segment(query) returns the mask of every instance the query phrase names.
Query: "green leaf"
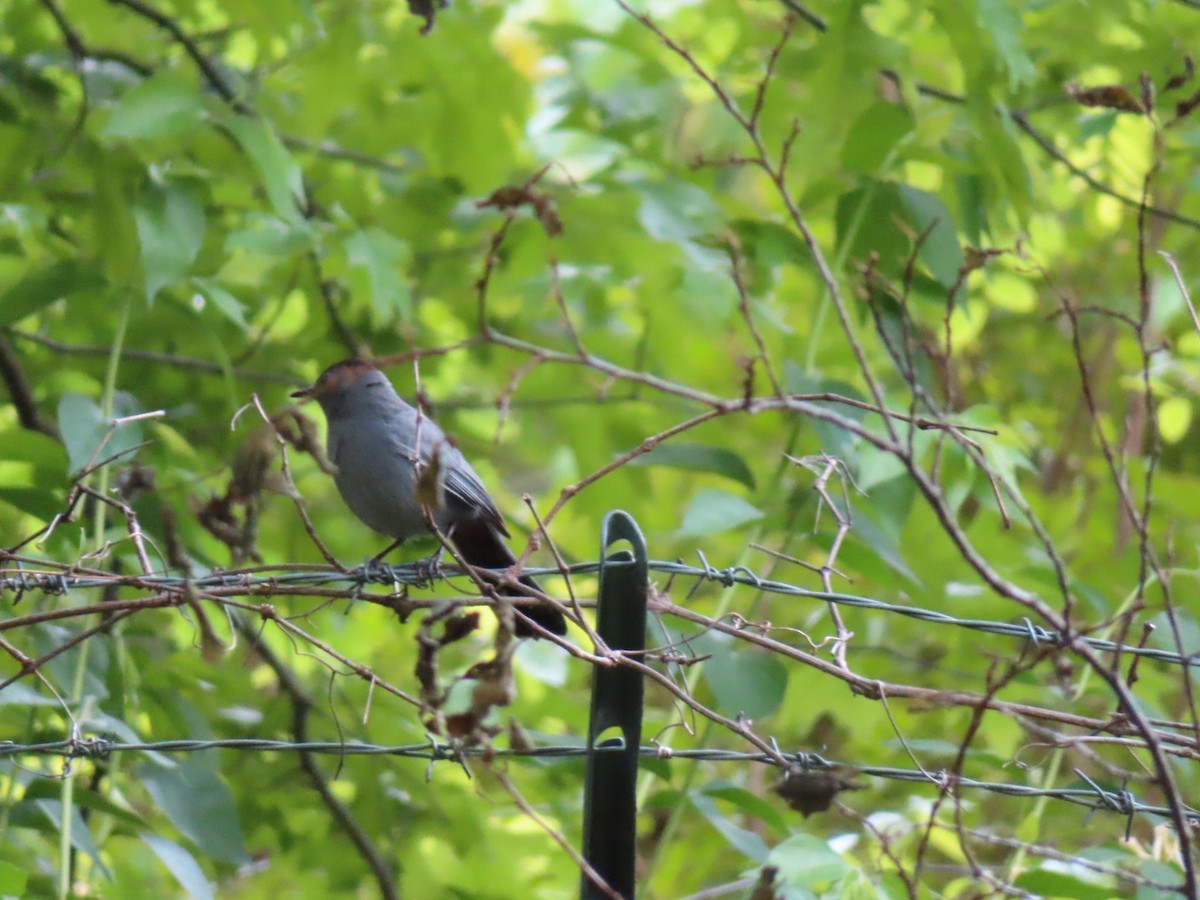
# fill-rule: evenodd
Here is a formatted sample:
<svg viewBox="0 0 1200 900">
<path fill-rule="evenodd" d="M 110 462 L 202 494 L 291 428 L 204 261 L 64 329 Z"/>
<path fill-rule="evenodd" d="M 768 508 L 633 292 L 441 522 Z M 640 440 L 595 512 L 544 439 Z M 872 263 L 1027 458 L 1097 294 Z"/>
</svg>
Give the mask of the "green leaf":
<svg viewBox="0 0 1200 900">
<path fill-rule="evenodd" d="M 832 394 L 854 401 L 869 402 L 867 397 L 857 388 L 848 383 L 834 379 L 811 377 L 794 360 L 785 361 L 785 379 L 788 393 L 813 395 Z M 849 463 L 852 459 L 860 440 L 855 434 L 836 424 L 813 418 L 810 424 L 819 437 L 821 449 L 829 455 Z M 860 407 L 834 401 L 810 401 L 821 407 L 825 407 L 844 418 L 857 423 L 863 422 L 868 414 Z"/>
<path fill-rule="evenodd" d="M 244 331 L 249 327 L 244 316 L 245 307 L 237 298 L 214 281 L 210 279 L 197 278 L 193 280 L 203 297 L 222 313 L 227 318 Z"/>
<path fill-rule="evenodd" d="M 754 476 L 740 454 L 726 448 L 687 442 L 666 442 L 632 460 L 630 464 L 637 466 L 667 466 L 692 471 L 714 473 L 734 480 L 750 489 L 755 487 Z"/>
<path fill-rule="evenodd" d="M 140 252 L 133 198 L 145 177 L 146 165 L 127 148 L 114 148 L 89 163 L 89 173 L 92 183 L 92 197 L 90 205 L 90 218 L 86 232 L 89 246 L 103 248 L 98 255 L 98 262 L 110 285 L 132 285 L 139 276 Z"/>
<path fill-rule="evenodd" d="M 183 847 L 169 840 L 155 835 L 143 833 L 141 838 L 167 868 L 190 896 L 196 900 L 206 900 L 215 896 L 211 885 L 200 866 L 192 854 Z"/>
<path fill-rule="evenodd" d="M 206 224 L 201 193 L 196 183 L 189 180 L 173 179 L 163 185 L 149 179 L 144 183 L 135 208 L 135 215 L 140 245 L 147 299 L 152 300 L 161 288 L 177 281 L 187 274 L 203 243 Z"/>
<path fill-rule="evenodd" d="M 1038 74 L 1037 69 L 1024 47 L 1021 39 L 1026 27 L 1017 11 L 1012 8 L 1009 0 L 979 0 L 977 19 L 983 33 L 988 34 L 1008 74 L 1008 90 L 1015 91 L 1025 84 L 1034 82 Z"/>
<path fill-rule="evenodd" d="M 770 715 L 778 710 L 784 698 L 788 680 L 788 670 L 774 655 L 758 649 L 736 649 L 733 640 L 714 637 L 711 647 L 712 655 L 703 668 L 704 677 L 714 695 L 718 709 L 730 716 L 743 715 L 755 720 Z"/>
<path fill-rule="evenodd" d="M 60 520 L 49 537 L 40 542 L 41 548 L 49 558 L 57 559 L 78 558 L 93 545 L 85 543 L 90 536 L 79 522 Z M 64 475 L 67 470 L 64 464 Z"/>
<path fill-rule="evenodd" d="M 874 487 L 897 478 L 903 478 L 907 472 L 904 462 L 893 454 L 870 445 L 865 445 L 858 451 L 854 485 L 863 493 L 869 495 Z"/>
<path fill-rule="evenodd" d="M 363 268 L 367 274 L 372 308 L 378 322 L 385 325 L 399 317 L 408 320 L 411 310 L 409 292 L 401 271 L 410 256 L 407 243 L 378 228 L 369 228 L 354 233 L 344 243 L 350 266 Z"/>
<path fill-rule="evenodd" d="M 769 220 L 745 219 L 735 219 L 727 225 L 737 236 L 749 276 L 748 290 L 754 296 L 770 294 L 775 288 L 779 267 L 786 265 L 811 266 L 811 260 L 807 247 L 795 230 Z"/>
<path fill-rule="evenodd" d="M 1200 654 L 1200 625 L 1187 611 L 1181 610 L 1175 614 L 1161 613 L 1149 620 L 1156 628 L 1155 637 L 1150 641 L 1151 645 L 1159 645 L 1165 648 L 1175 649 L 1177 641 L 1180 652 L 1189 655 Z"/>
<path fill-rule="evenodd" d="M 1106 138 L 1111 132 L 1117 121 L 1118 113 L 1113 110 L 1105 110 L 1092 115 L 1081 116 L 1079 120 L 1078 139 L 1080 143 L 1086 142 L 1089 138 L 1094 137 Z"/>
<path fill-rule="evenodd" d="M 1140 859 L 1124 853 L 1122 861 L 1125 866 L 1147 880 L 1165 885 L 1178 884 L 1182 877 L 1181 868 L 1165 861 L 1156 859 Z M 1172 900 L 1180 895 L 1175 891 L 1146 885 L 1139 889 L 1136 900 Z"/>
<path fill-rule="evenodd" d="M 859 869 L 849 869 L 835 888 L 837 900 L 890 900 L 894 895 L 880 884 L 876 884 L 872 878 L 865 872 Z"/>
<path fill-rule="evenodd" d="M 910 242 L 895 225 L 896 219 L 904 220 L 908 217 L 900 201 L 896 185 L 889 182 L 868 181 L 864 186 L 844 194 L 838 198 L 835 214 L 838 254 L 849 260 L 864 263 L 873 254 L 878 254 L 881 269 L 886 273 L 897 273 L 901 271 L 909 253 Z"/>
<path fill-rule="evenodd" d="M 691 537 L 706 536 L 733 529 L 764 516 L 763 512 L 739 496 L 718 489 L 702 489 L 694 495 L 683 517 L 683 521 L 678 533 L 682 536 Z"/>
<path fill-rule="evenodd" d="M 129 394 L 119 391 L 114 394 L 114 417 L 105 417 L 97 404 L 86 396 L 75 393 L 64 394 L 60 399 L 58 407 L 58 424 L 67 449 L 70 472 L 77 472 L 90 462 L 96 462 L 134 446 L 142 440 L 142 430 L 140 422 L 125 423 L 117 426 L 108 440 L 103 442 L 114 419 L 137 414 L 142 411 L 137 401 Z"/>
<path fill-rule="evenodd" d="M 574 179 L 582 181 L 595 177 L 628 154 L 627 148 L 617 142 L 588 131 L 560 128 L 536 137 L 537 151 L 545 158 L 553 158 Z"/>
<path fill-rule="evenodd" d="M 44 434 L 16 427 L 0 431 L 0 460 L 29 463 L 32 467 L 39 486 L 52 488 L 68 486 L 66 479 L 60 477 L 66 468 L 67 462 L 65 449 L 59 441 Z"/>
<path fill-rule="evenodd" d="M 551 687 L 562 687 L 566 685 L 569 677 L 569 656 L 561 652 L 560 648 L 548 641 L 522 641 L 513 655 L 517 668 L 524 673 Z"/>
<path fill-rule="evenodd" d="M 910 516 L 917 493 L 916 483 L 906 474 L 885 481 L 877 482 L 869 491 L 869 515 L 878 523 L 882 532 L 888 536 L 896 547 L 902 543 L 903 529 Z M 862 519 L 855 519 L 856 525 Z"/>
<path fill-rule="evenodd" d="M 729 226 L 737 235 L 742 244 L 743 252 L 751 254 L 763 265 L 774 266 L 785 264 L 805 264 L 809 257 L 808 250 L 800 236 L 792 229 L 768 220 L 738 219 L 730 222 Z"/>
<path fill-rule="evenodd" d="M 678 242 L 716 233 L 722 228 L 722 218 L 720 210 L 709 193 L 693 185 L 679 181 L 659 183 L 641 181 L 634 186 L 642 200 L 638 213 L 639 219 L 649 235 L 660 240 Z"/>
<path fill-rule="evenodd" d="M 778 868 L 780 881 L 789 886 L 816 888 L 829 884 L 842 878 L 850 868 L 846 861 L 822 840 L 809 834 L 798 834 L 772 848 L 767 858 L 767 864 Z"/>
<path fill-rule="evenodd" d="M 147 790 L 158 806 L 178 829 L 208 855 L 224 862 L 240 864 L 248 860 L 244 845 L 241 826 L 229 790 L 213 769 L 201 759 L 191 758 L 171 768 L 148 764 L 139 769 Z"/>
<path fill-rule="evenodd" d="M 974 114 L 972 121 L 978 134 L 978 153 L 982 160 L 991 166 L 991 191 L 999 193 L 995 182 L 1000 181 L 1006 190 L 1005 197 L 1011 204 L 1023 228 L 1029 218 L 1033 187 L 1015 127 L 1004 109 L 997 110 L 991 103 L 981 109 L 978 104 L 969 103 L 968 107 Z"/>
<path fill-rule="evenodd" d="M 171 136 L 188 132 L 196 127 L 204 117 L 204 109 L 201 97 L 194 83 L 170 71 L 163 71 L 143 81 L 124 95 L 100 132 L 101 139 L 106 140 Z"/>
<path fill-rule="evenodd" d="M 0 860 L 0 895 L 17 897 L 24 896 L 28 879 L 28 871 L 8 862 Z"/>
<path fill-rule="evenodd" d="M 307 206 L 301 169 L 269 124 L 261 120 L 240 115 L 230 115 L 225 123 L 257 170 L 265 188 L 269 200 L 277 215 L 292 224 L 302 220 L 300 210 Z"/>
<path fill-rule="evenodd" d="M 144 819 L 137 813 L 123 807 L 112 799 L 80 785 L 74 792 L 72 801 L 77 807 L 95 812 L 102 812 L 112 816 L 126 824 L 144 827 Z M 57 800 L 61 795 L 61 786 L 53 781 L 38 781 L 30 784 L 25 793 L 25 800 L 40 799 Z"/>
<path fill-rule="evenodd" d="M 766 844 L 760 836 L 739 826 L 728 818 L 711 798 L 701 793 L 690 794 L 689 799 L 693 807 L 702 814 L 705 819 L 719 831 L 734 848 L 756 862 L 762 862 L 768 855 Z"/>
<path fill-rule="evenodd" d="M 985 199 L 985 180 L 975 171 L 953 176 L 959 219 L 959 225 L 969 244 L 978 247 L 983 243 L 983 235 L 987 228 L 987 219 L 988 211 Z"/>
<path fill-rule="evenodd" d="M 1117 883 L 1113 877 L 1100 875 L 1080 869 L 1073 873 L 1042 868 L 1025 872 L 1016 878 L 1014 885 L 1040 896 L 1060 898 L 1071 898 L 1071 900 L 1106 900 L 1116 895 Z"/>
<path fill-rule="evenodd" d="M 780 832 L 785 833 L 789 830 L 787 824 L 780 812 L 778 805 L 765 797 L 726 781 L 714 781 L 704 787 L 703 794 L 731 803 L 747 815 L 760 819 Z"/>
<path fill-rule="evenodd" d="M 55 515 L 64 511 L 64 497 L 59 493 L 39 487 L 0 486 L 0 502 L 6 503 L 45 522 L 50 521 Z"/>
<path fill-rule="evenodd" d="M 289 222 L 270 215 L 256 216 L 252 214 L 244 218 L 247 227 L 229 232 L 225 247 L 230 251 L 245 251 L 270 257 L 281 257 L 313 248 L 316 244 L 314 233 L 305 227 L 303 222 Z"/>
<path fill-rule="evenodd" d="M 869 175 L 879 173 L 890 154 L 894 160 L 900 156 L 895 152 L 905 137 L 913 130 L 915 123 L 912 115 L 905 106 L 879 100 L 862 113 L 849 130 L 842 151 L 842 164 L 848 171 Z"/>
<path fill-rule="evenodd" d="M 71 846 L 88 857 L 106 877 L 111 878 L 111 873 L 105 865 L 86 822 L 83 818 L 79 807 L 74 806 L 70 809 L 71 825 Z M 60 800 L 42 799 L 34 802 L 34 806 L 49 820 L 56 831 L 61 831 L 63 805 Z"/>
<path fill-rule="evenodd" d="M 994 45 L 976 18 L 971 17 L 972 3 L 965 3 L 960 0 L 937 0 L 929 6 L 931 12 L 950 40 L 950 49 L 959 64 L 963 67 L 965 80 L 969 89 L 986 94 L 996 79 L 998 67 L 994 58 Z"/>
<path fill-rule="evenodd" d="M 964 263 L 964 257 L 958 241 L 954 223 L 948 210 L 937 196 L 909 185 L 900 185 L 899 190 L 900 198 L 907 212 L 907 217 L 917 233 L 928 233 L 920 246 L 919 258 L 942 285 L 949 287 L 956 283 Z"/>
<path fill-rule="evenodd" d="M 102 274 L 93 266 L 74 260 L 62 260 L 36 270 L 25 276 L 0 296 L 0 326 L 13 324 L 55 301 L 79 292 L 100 287 L 105 283 Z"/>
<path fill-rule="evenodd" d="M 685 268 L 678 288 L 681 298 L 680 313 L 694 326 L 703 331 L 723 330 L 728 319 L 738 309 L 739 297 L 731 279 L 715 274 L 712 266 L 707 262 L 698 262 L 695 256 L 700 255 L 710 261 L 713 252 L 689 243 L 689 264 Z"/>
<path fill-rule="evenodd" d="M 927 232 L 919 247 L 917 258 L 943 287 L 954 286 L 963 263 L 963 256 L 951 215 L 938 197 L 910 185 L 871 181 L 863 187 L 839 197 L 836 211 L 839 251 L 851 260 L 865 262 L 872 253 L 878 254 L 880 271 L 898 282 L 901 278 L 917 236 Z M 909 234 L 902 230 L 898 222 L 906 223 Z M 945 302 L 943 291 L 938 301 Z"/>
<path fill-rule="evenodd" d="M 1164 399 L 1156 409 L 1157 424 L 1161 435 L 1165 443 L 1170 444 L 1178 443 L 1188 432 L 1192 418 L 1193 411 L 1191 402 L 1186 396 L 1175 396 Z"/>
<path fill-rule="evenodd" d="M 869 548 L 871 554 L 893 571 L 901 575 L 915 585 L 921 584 L 919 577 L 907 565 L 895 540 L 868 515 L 857 515 L 854 520 L 850 541 L 844 546 L 848 565 L 852 568 L 866 566 L 866 562 L 860 558 L 860 548 Z"/>
<path fill-rule="evenodd" d="M 917 751 L 934 756 L 951 759 L 962 750 L 961 746 L 957 745 L 951 740 L 931 738 L 927 739 L 917 739 L 901 741 L 897 739 L 889 739 L 882 742 L 881 746 L 891 749 Z M 975 752 L 967 750 L 968 754 Z"/>
<path fill-rule="evenodd" d="M 21 682 L 16 682 L 5 687 L 0 693 L 0 706 L 10 705 L 19 706 L 57 706 L 61 703 L 60 699 L 51 695 L 40 694 L 33 688 Z"/>
</svg>

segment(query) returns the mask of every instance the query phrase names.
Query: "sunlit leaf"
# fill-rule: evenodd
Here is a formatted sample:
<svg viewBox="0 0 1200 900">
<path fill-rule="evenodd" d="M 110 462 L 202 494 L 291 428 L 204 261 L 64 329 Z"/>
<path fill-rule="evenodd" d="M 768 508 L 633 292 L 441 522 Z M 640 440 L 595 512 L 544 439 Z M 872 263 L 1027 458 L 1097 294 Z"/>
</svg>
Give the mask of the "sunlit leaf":
<svg viewBox="0 0 1200 900">
<path fill-rule="evenodd" d="M 1118 886 L 1113 876 L 1101 876 L 1091 870 L 1080 867 L 1073 872 L 1052 870 L 1048 866 L 1020 874 L 1014 881 L 1015 886 L 1039 896 L 1049 896 L 1067 898 L 1074 900 L 1107 900 L 1113 896 Z"/>
<path fill-rule="evenodd" d="M 718 708 L 727 715 L 735 717 L 740 715 L 755 719 L 773 714 L 782 702 L 788 682 L 788 670 L 778 658 L 764 651 L 750 648 L 736 648 L 731 641 L 722 640 L 713 643 L 712 656 L 706 663 L 703 671 L 705 680 L 716 698 Z"/>
<path fill-rule="evenodd" d="M 410 300 L 403 269 L 409 255 L 407 244 L 379 229 L 372 228 L 356 232 L 345 241 L 345 248 L 351 267 L 361 267 L 366 273 L 373 310 L 379 322 L 388 322 L 398 318 L 407 318 L 410 313 Z"/>
<path fill-rule="evenodd" d="M 298 165 L 269 124 L 262 120 L 240 115 L 230 115 L 225 120 L 226 125 L 234 135 L 258 172 L 275 213 L 286 221 L 295 222 L 300 219 L 300 211 L 306 203 L 302 174 Z"/>
<path fill-rule="evenodd" d="M 241 826 L 228 788 L 211 767 L 198 757 L 193 757 L 170 769 L 150 764 L 140 767 L 142 781 L 156 804 L 177 828 L 209 856 L 229 863 L 243 863 L 248 859 L 244 846 Z"/>
<path fill-rule="evenodd" d="M 902 105 L 881 100 L 870 107 L 859 117 L 849 131 L 842 152 L 842 162 L 848 171 L 864 174 L 878 174 L 884 162 L 889 156 L 897 160 L 902 140 L 913 128 L 915 123 L 912 114 Z"/>
<path fill-rule="evenodd" d="M 24 896 L 28 879 L 28 872 L 24 869 L 6 861 L 0 861 L 0 895 L 11 896 Z"/>
<path fill-rule="evenodd" d="M 846 861 L 829 847 L 828 843 L 813 835 L 797 834 L 772 848 L 768 856 L 768 863 L 778 867 L 782 883 L 789 885 L 814 888 L 836 881 L 844 875 L 848 868 Z"/>
<path fill-rule="evenodd" d="M 187 274 L 203 243 L 206 224 L 201 191 L 194 182 L 174 179 L 161 184 L 150 178 L 143 186 L 135 210 L 145 281 L 146 298 L 151 301 L 160 289 L 175 282 Z"/>
<path fill-rule="evenodd" d="M 96 866 L 110 878 L 109 871 L 101 856 L 93 835 L 82 815 L 80 808 L 72 806 L 69 811 L 70 825 L 70 844 L 76 850 L 86 855 L 92 864 Z M 62 822 L 63 805 L 60 800 L 50 799 L 33 800 L 33 804 L 56 829 L 60 829 Z"/>
<path fill-rule="evenodd" d="M 1177 443 L 1186 435 L 1190 427 L 1193 412 L 1191 400 L 1183 396 L 1174 396 L 1163 400 L 1156 408 L 1159 431 L 1164 441 L 1169 444 Z"/>
<path fill-rule="evenodd" d="M 195 82 L 171 71 L 164 71 L 145 80 L 125 94 L 100 132 L 103 139 L 163 137 L 183 133 L 197 127 L 205 112 Z"/>
<path fill-rule="evenodd" d="M 662 183 L 644 182 L 635 185 L 642 200 L 639 217 L 648 234 L 661 240 L 678 241 L 694 238 L 713 233 L 719 229 L 721 221 L 719 210 L 708 193 L 698 188 L 676 181 Z"/>
<path fill-rule="evenodd" d="M 171 872 L 180 884 L 194 900 L 203 900 L 215 896 L 212 887 L 196 859 L 185 848 L 174 842 L 153 834 L 142 834 L 141 838 Z"/>
<path fill-rule="evenodd" d="M 53 302 L 78 292 L 99 287 L 104 283 L 103 275 L 92 266 L 75 260 L 63 260 L 31 272 L 0 294 L 0 326 L 13 324 Z"/>
<path fill-rule="evenodd" d="M 62 494 L 37 487 L 8 487 L 0 486 L 0 503 L 5 503 L 22 511 L 48 522 L 56 515 L 64 511 L 64 498 Z"/>
<path fill-rule="evenodd" d="M 142 411 L 136 400 L 130 395 L 123 392 L 115 392 L 112 417 L 107 417 L 93 400 L 80 394 L 66 393 L 61 397 L 58 408 L 58 425 L 67 449 L 71 472 L 77 472 L 86 465 L 116 455 L 142 441 L 142 429 L 139 421 L 114 425 L 114 419 L 134 415 Z"/>
<path fill-rule="evenodd" d="M 684 536 L 697 537 L 714 534 L 733 529 L 762 517 L 763 512 L 737 495 L 715 489 L 702 489 L 695 494 L 684 513 L 679 533 Z"/>
<path fill-rule="evenodd" d="M 786 833 L 788 826 L 776 803 L 747 789 L 722 781 L 714 781 L 705 786 L 704 793 L 710 796 L 732 804 L 746 814 L 762 820 L 781 833 Z"/>
<path fill-rule="evenodd" d="M 0 430 L 0 459 L 8 461 L 18 461 L 30 463 L 37 474 L 40 486 L 47 487 L 55 486 L 55 478 L 65 471 L 67 461 L 63 445 L 58 441 L 46 435 L 26 429 L 13 427 L 8 429 Z M 58 485 L 65 487 L 66 483 L 64 478 Z"/>
<path fill-rule="evenodd" d="M 909 185 L 900 185 L 899 190 L 900 199 L 916 232 L 926 237 L 920 242 L 919 257 L 942 286 L 951 287 L 958 282 L 964 259 L 957 237 L 954 221 L 938 197 Z"/>
<path fill-rule="evenodd" d="M 714 473 L 738 482 L 750 489 L 754 489 L 754 476 L 741 456 L 726 448 L 686 442 L 665 442 L 632 460 L 632 465 L 665 466 L 693 471 Z"/>
<path fill-rule="evenodd" d="M 1022 37 L 1025 26 L 1017 10 L 1005 0 L 979 0 L 978 17 L 983 32 L 989 35 L 1007 70 L 1009 89 L 1014 90 L 1034 80 L 1038 73 L 1036 67 L 1025 48 Z"/>
<path fill-rule="evenodd" d="M 243 329 L 248 328 L 244 313 L 245 307 L 238 299 L 211 279 L 197 279 L 196 283 L 205 299 L 210 302 L 229 320 Z"/>
<path fill-rule="evenodd" d="M 690 795 L 691 805 L 715 828 L 720 832 L 733 848 L 755 861 L 761 861 L 768 856 L 767 846 L 760 836 L 738 825 L 723 813 L 712 799 L 699 793 Z"/>
</svg>

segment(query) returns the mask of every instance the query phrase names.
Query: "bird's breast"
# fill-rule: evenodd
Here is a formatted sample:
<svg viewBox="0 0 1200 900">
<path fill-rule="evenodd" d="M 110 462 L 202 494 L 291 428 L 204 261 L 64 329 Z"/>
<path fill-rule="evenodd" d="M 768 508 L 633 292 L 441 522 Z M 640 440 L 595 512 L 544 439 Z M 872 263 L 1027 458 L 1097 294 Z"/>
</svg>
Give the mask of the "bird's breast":
<svg viewBox="0 0 1200 900">
<path fill-rule="evenodd" d="M 373 530 L 397 539 L 406 539 L 429 532 L 415 494 L 416 478 L 414 461 L 387 428 L 345 429 L 331 424 L 328 443 L 328 455 L 338 469 L 335 481 L 341 496 L 354 514 Z"/>
</svg>

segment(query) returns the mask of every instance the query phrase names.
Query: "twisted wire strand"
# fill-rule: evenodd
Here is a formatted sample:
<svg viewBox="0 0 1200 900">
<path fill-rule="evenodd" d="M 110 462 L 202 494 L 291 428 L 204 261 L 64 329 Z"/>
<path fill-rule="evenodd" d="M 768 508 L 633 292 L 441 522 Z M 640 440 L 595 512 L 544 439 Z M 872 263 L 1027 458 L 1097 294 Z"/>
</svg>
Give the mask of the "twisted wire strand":
<svg viewBox="0 0 1200 900">
<path fill-rule="evenodd" d="M 454 566 L 430 567 L 426 562 L 398 565 L 371 562 L 346 571 L 321 567 L 260 572 L 212 572 L 192 578 L 167 574 L 127 576 L 76 576 L 49 570 L 10 570 L 0 573 L 0 593 L 40 591 L 55 596 L 74 590 L 92 590 L 120 584 L 152 590 L 213 589 L 244 589 L 249 593 L 261 588 L 316 587 L 343 584 L 358 590 L 371 586 L 403 587 L 427 585 L 433 576 L 461 574 Z M 1076 634 L 1066 635 L 1036 624 L 1026 617 L 1017 622 L 960 617 L 925 607 L 895 604 L 860 595 L 814 590 L 779 580 L 762 578 L 745 566 L 715 568 L 702 558 L 703 565 L 698 567 L 677 562 L 650 561 L 649 570 L 669 576 L 690 577 L 715 582 L 724 586 L 743 585 L 774 594 L 812 599 L 838 606 L 875 611 L 931 623 L 1023 639 L 1037 645 L 1065 648 L 1078 642 L 1100 652 L 1125 654 L 1186 667 L 1200 667 L 1200 654 L 1183 654 L 1159 647 L 1125 644 L 1102 638 Z M 535 577 L 596 574 L 600 568 L 599 562 L 582 562 L 563 568 L 526 567 L 525 572 Z M 610 566 L 632 563 L 610 562 Z"/>
</svg>

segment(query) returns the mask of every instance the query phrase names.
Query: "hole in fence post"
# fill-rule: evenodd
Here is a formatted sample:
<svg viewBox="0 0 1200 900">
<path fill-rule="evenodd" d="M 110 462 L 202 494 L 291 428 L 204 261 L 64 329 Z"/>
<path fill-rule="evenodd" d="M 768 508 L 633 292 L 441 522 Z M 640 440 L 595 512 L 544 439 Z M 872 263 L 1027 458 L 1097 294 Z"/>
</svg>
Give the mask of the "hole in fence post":
<svg viewBox="0 0 1200 900">
<path fill-rule="evenodd" d="M 593 746 L 599 749 L 611 749 L 621 747 L 625 747 L 626 743 L 623 730 L 617 726 L 612 726 L 605 729 L 593 739 Z"/>
<path fill-rule="evenodd" d="M 643 706 L 642 674 L 626 666 L 594 668 L 584 800 L 583 853 L 585 860 L 621 898 L 635 897 L 636 828 L 636 786 Z M 608 513 L 602 527 L 601 565 L 596 630 L 609 649 L 644 650 L 648 585 L 647 557 L 644 539 L 632 517 L 620 510 Z M 581 897 L 585 900 L 610 897 L 584 872 L 581 877 Z M 627 541 L 630 548 L 611 553 L 613 543 Z"/>
</svg>

